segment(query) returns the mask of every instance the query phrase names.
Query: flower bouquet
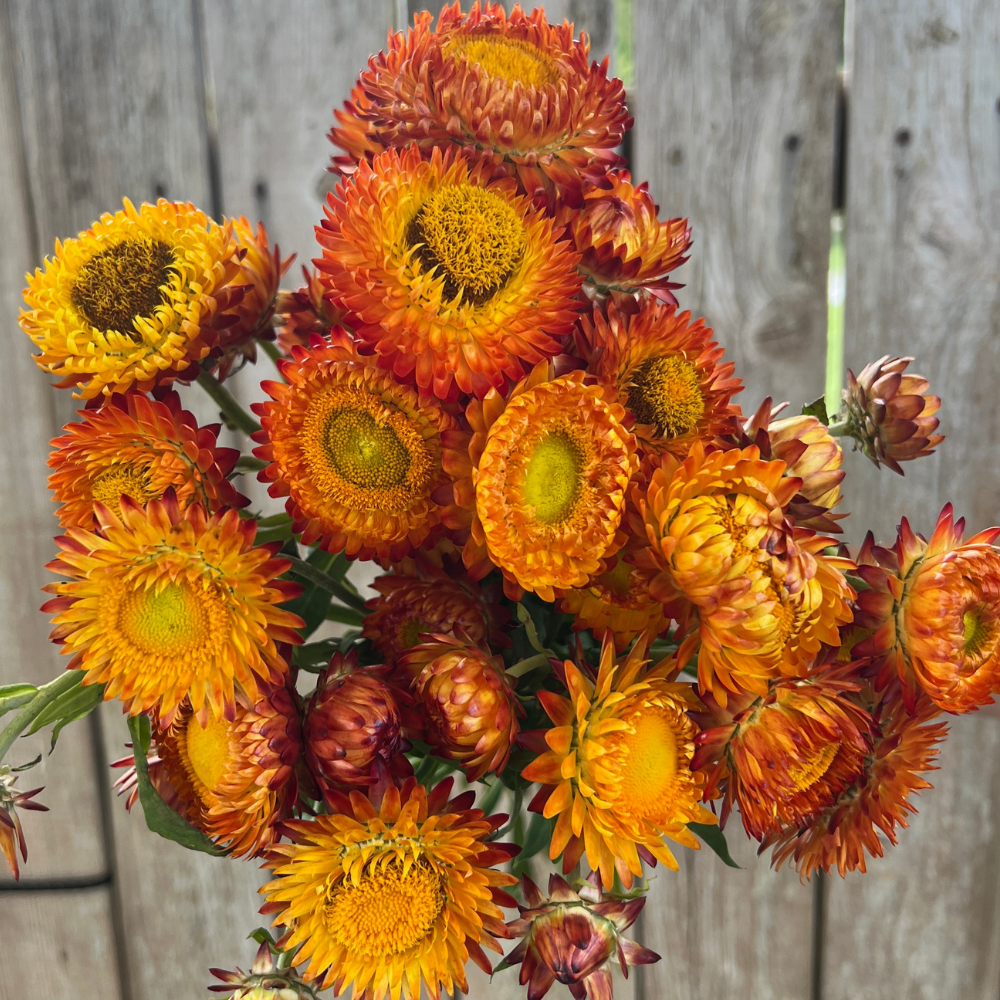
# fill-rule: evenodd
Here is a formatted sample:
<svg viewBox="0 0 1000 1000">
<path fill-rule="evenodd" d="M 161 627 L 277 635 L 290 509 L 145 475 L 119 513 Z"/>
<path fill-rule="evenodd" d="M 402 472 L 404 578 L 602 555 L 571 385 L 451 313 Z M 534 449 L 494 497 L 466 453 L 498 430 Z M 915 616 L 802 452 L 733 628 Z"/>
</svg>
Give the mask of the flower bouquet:
<svg viewBox="0 0 1000 1000">
<path fill-rule="evenodd" d="M 631 124 L 622 86 L 566 23 L 478 2 L 464 15 L 457 3 L 397 34 L 369 62 L 331 132 L 339 181 L 315 230 L 321 252 L 299 290 L 279 290 L 291 262 L 243 217 L 215 222 L 189 203 L 126 204 L 65 243 L 29 278 L 21 320 L 39 366 L 86 403 L 52 445 L 50 482 L 63 531 L 45 606 L 68 669 L 49 684 L 0 687 L 0 760 L 22 734 L 52 724 L 52 737 L 107 699 L 121 701 L 133 739 L 118 785 L 155 833 L 209 854 L 262 859 L 271 873 L 260 911 L 272 918 L 249 973 L 216 971 L 219 991 L 242 997 L 311 997 L 324 988 L 373 1000 L 466 991 L 469 959 L 488 973 L 515 966 L 531 1000 L 559 981 L 576 997 L 611 998 L 612 974 L 659 958 L 629 938 L 652 867 L 678 869 L 674 851 L 707 847 L 731 864 L 723 830 L 735 807 L 746 833 L 801 873 L 857 870 L 898 836 L 947 730 L 939 717 L 989 704 L 1000 680 L 1000 527 L 967 539 L 947 506 L 927 541 L 903 521 L 892 546 L 842 544 L 842 438 L 894 472 L 938 446 L 937 400 L 906 358 L 883 358 L 849 379 L 841 412 L 829 419 L 821 400 L 790 416 L 768 399 L 746 414 L 734 400 L 743 387 L 706 324 L 680 308 L 672 275 L 692 246 L 686 219 L 660 220 L 644 183 L 635 186 L 617 149 Z M 0 843 L 15 875 L 26 853 L 17 810 L 45 808 L 15 784 L 31 762 L 0 766 Z M 277 377 L 260 383 L 267 400 L 243 410 L 225 383 L 261 350 L 276 362 Z M 201 427 L 182 401 L 194 381 L 215 400 L 221 422 Z M 254 473 L 285 510 L 265 517 L 240 491 Z M 359 560 L 381 567 L 368 600 L 350 579 Z M 253 441 L 249 454 L 222 444 L 231 432 Z M 532 879 L 548 858 L 555 868 L 543 892 Z"/>
</svg>

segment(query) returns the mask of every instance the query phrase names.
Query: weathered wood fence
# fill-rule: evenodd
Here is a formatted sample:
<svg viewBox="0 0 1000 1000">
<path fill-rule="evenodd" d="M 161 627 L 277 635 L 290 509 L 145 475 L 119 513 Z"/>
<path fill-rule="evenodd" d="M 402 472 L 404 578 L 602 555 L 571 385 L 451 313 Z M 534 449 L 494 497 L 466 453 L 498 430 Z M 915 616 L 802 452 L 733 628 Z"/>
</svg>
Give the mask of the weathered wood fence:
<svg viewBox="0 0 1000 1000">
<path fill-rule="evenodd" d="M 851 459 L 847 484 L 854 535 L 870 524 L 886 539 L 904 508 L 923 531 L 950 497 L 978 528 L 1000 517 L 1000 13 L 995 0 L 855 0 L 847 14 L 838 0 L 552 0 L 547 10 L 592 33 L 594 54 L 614 53 L 628 11 L 634 43 L 634 175 L 648 179 L 664 214 L 691 216 L 696 241 L 681 301 L 709 319 L 747 384 L 746 407 L 768 393 L 798 401 L 817 397 L 824 387 L 827 261 L 833 183 L 846 156 L 847 362 L 855 368 L 884 353 L 915 354 L 943 398 L 947 445 L 900 480 Z M 45 486 L 47 442 L 73 412 L 68 394 L 52 392 L 35 369 L 16 323 L 24 272 L 38 263 L 58 236 L 71 235 L 128 198 L 188 198 L 211 212 L 261 217 L 282 247 L 310 258 L 330 149 L 323 134 L 366 58 L 411 11 L 399 0 L 0 0 L 0 308 L 6 361 L 0 401 L 0 611 L 4 640 L 0 680 L 47 680 L 61 666 L 38 608 L 56 525 Z M 744 871 L 726 870 L 712 854 L 684 852 L 680 874 L 658 873 L 640 936 L 664 958 L 619 988 L 621 997 L 645 1000 L 974 1000 L 1000 997 L 1000 725 L 992 711 L 956 721 L 934 782 L 901 844 L 861 875 L 800 884 L 793 872 L 772 873 L 732 826 L 730 838 Z M 158 838 L 112 798 L 107 762 L 120 754 L 127 733 L 115 706 L 63 734 L 59 750 L 26 778 L 45 785 L 50 812 L 25 818 L 31 858 L 19 887 L 0 873 L 0 998 L 151 1000 L 203 995 L 208 966 L 246 965 L 261 873 L 251 864 L 213 860 Z M 846 40 L 849 109 L 846 144 L 838 143 L 838 62 Z M 509 972 L 489 986 L 478 978 L 472 996 L 523 997 Z M 21 744 L 26 757 L 44 749 L 41 737 Z M 188 400 L 204 416 L 212 411 L 192 390 Z"/>
</svg>

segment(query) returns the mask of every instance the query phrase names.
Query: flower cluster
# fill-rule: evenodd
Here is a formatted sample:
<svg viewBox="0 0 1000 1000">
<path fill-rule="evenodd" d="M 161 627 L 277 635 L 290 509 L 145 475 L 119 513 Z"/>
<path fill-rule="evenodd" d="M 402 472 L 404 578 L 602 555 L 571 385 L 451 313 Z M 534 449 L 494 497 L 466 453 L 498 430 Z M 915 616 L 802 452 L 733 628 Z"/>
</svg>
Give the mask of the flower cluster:
<svg viewBox="0 0 1000 1000">
<path fill-rule="evenodd" d="M 222 990 L 246 997 L 311 997 L 328 986 L 366 1000 L 466 992 L 469 958 L 488 973 L 504 939 L 521 939 L 506 956 L 534 1000 L 559 981 L 576 997 L 611 998 L 611 962 L 627 970 L 659 956 L 622 936 L 642 908 L 643 876 L 654 864 L 677 870 L 675 851 L 713 844 L 735 808 L 747 833 L 802 873 L 862 870 L 904 826 L 947 729 L 938 716 L 981 707 L 1000 684 L 1000 527 L 964 538 L 948 506 L 928 542 L 903 522 L 893 547 L 841 544 L 842 436 L 897 472 L 941 442 L 927 380 L 904 372 L 911 359 L 885 358 L 850 379 L 842 415 L 783 416 L 768 398 L 749 416 L 736 401 L 743 386 L 708 325 L 681 308 L 673 275 L 692 245 L 687 220 L 665 219 L 616 151 L 631 123 L 622 86 L 567 23 L 479 2 L 420 16 L 369 62 L 331 132 L 339 181 L 315 230 L 321 251 L 299 290 L 278 290 L 290 262 L 243 218 L 215 223 L 189 204 L 130 205 L 65 243 L 29 279 L 21 325 L 38 349 L 37 363 L 88 402 L 53 445 L 50 482 L 63 531 L 45 606 L 71 675 L 61 686 L 0 688 L 0 713 L 22 705 L 61 727 L 103 699 L 121 701 L 134 739 L 120 786 L 159 834 L 212 853 L 262 858 L 274 877 L 261 891 L 281 937 L 262 930 L 252 972 L 218 972 Z M 222 385 L 261 345 L 277 364 L 250 416 Z M 223 445 L 222 424 L 200 427 L 176 390 L 194 380 L 207 389 L 227 424 L 252 438 L 252 455 Z M 24 837 L 14 808 L 38 808 L 0 768 L 0 843 L 13 868 Z M 236 488 L 251 470 L 285 511 L 264 518 Z M 547 898 L 523 872 L 529 856 L 544 847 L 555 864 Z M 369 596 L 358 592 L 347 573 L 356 559 L 382 568 Z"/>
</svg>

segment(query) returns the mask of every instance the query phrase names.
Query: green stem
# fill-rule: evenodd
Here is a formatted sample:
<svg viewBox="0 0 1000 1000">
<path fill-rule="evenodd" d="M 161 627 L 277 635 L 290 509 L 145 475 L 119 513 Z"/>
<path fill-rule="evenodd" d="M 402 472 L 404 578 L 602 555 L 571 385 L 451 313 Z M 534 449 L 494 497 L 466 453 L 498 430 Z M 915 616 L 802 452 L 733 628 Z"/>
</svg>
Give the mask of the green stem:
<svg viewBox="0 0 1000 1000">
<path fill-rule="evenodd" d="M 851 436 L 849 428 L 849 421 L 847 417 L 838 415 L 829 424 L 827 428 L 828 433 L 834 437 L 847 436 Z"/>
<path fill-rule="evenodd" d="M 241 455 L 236 463 L 236 468 L 241 470 L 252 471 L 257 471 L 266 468 L 269 464 L 266 460 L 259 459 L 249 455 Z"/>
<path fill-rule="evenodd" d="M 506 672 L 509 676 L 516 677 L 520 677 L 533 670 L 540 667 L 546 666 L 551 658 L 549 652 L 545 652 L 536 654 L 520 661 L 511 666 Z"/>
<path fill-rule="evenodd" d="M 66 691 L 82 683 L 84 671 L 76 670 L 68 670 L 58 677 L 39 688 L 33 699 L 19 711 L 0 733 L 0 762 L 20 735 L 42 711 L 45 707 Z"/>
<path fill-rule="evenodd" d="M 274 341 L 266 340 L 258 340 L 257 342 L 262 351 L 274 362 L 281 360 L 283 356 Z"/>
<path fill-rule="evenodd" d="M 224 385 L 208 372 L 201 370 L 197 378 L 198 383 L 219 407 L 224 416 L 238 429 L 248 436 L 260 430 L 260 425 L 250 414 L 246 412 L 235 398 Z"/>
<path fill-rule="evenodd" d="M 286 556 L 292 564 L 290 572 L 312 583 L 331 594 L 347 606 L 366 613 L 365 600 L 344 584 L 330 576 L 310 563 L 300 559 Z"/>
</svg>

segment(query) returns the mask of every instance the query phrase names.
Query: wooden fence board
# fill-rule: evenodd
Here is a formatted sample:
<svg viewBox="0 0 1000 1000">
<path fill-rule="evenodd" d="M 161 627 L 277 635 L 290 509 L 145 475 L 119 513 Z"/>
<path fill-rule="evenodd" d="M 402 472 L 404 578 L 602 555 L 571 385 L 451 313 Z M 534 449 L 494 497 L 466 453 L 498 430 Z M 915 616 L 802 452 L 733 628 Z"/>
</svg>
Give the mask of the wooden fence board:
<svg viewBox="0 0 1000 1000">
<path fill-rule="evenodd" d="M 754 409 L 765 393 L 797 403 L 817 397 L 824 389 L 827 269 L 832 181 L 834 116 L 841 8 L 835 0 L 737 0 L 709 5 L 694 0 L 634 0 L 635 84 L 634 180 L 647 180 L 664 216 L 689 216 L 694 240 L 691 260 L 677 274 L 687 286 L 679 295 L 682 306 L 706 316 L 748 388 L 739 398 L 745 409 Z"/>
<path fill-rule="evenodd" d="M 43 568 L 56 552 L 51 538 L 59 531 L 46 485 L 48 442 L 55 427 L 50 406 L 52 391 L 30 357 L 30 343 L 16 325 L 25 273 L 34 263 L 34 242 L 22 168 L 20 128 L 6 7 L 0 4 L 0 216 L 3 220 L 4 251 L 0 256 L 0 307 L 2 311 L 7 377 L 0 398 L 0 429 L 5 445 L 0 451 L 0 531 L 7 542 L 0 547 L 0 617 L 6 653 L 0 661 L 0 684 L 26 679 L 38 685 L 58 675 L 66 662 L 48 640 L 48 620 L 37 611 L 45 597 L 40 588 L 54 577 Z M 101 834 L 99 800 L 93 789 L 94 757 L 87 727 L 66 731 L 58 759 L 47 759 L 19 779 L 20 788 L 46 786 L 41 801 L 50 807 L 50 813 L 25 813 L 22 819 L 29 848 L 30 865 L 24 867 L 23 877 L 95 876 L 107 870 Z M 23 764 L 49 748 L 46 733 L 19 741 L 9 757 L 13 765 Z M 9 922 L 5 909 L 0 907 L 0 938 Z M 5 863 L 0 865 L 0 884 L 10 880 Z"/>
<path fill-rule="evenodd" d="M 943 430 L 949 437 L 936 457 L 909 464 L 904 482 L 854 456 L 849 499 L 857 534 L 870 525 L 884 541 L 891 539 L 900 514 L 907 513 L 916 529 L 928 533 L 942 504 L 951 498 L 975 529 L 997 521 L 1000 474 L 995 379 L 1000 366 L 1000 309 L 996 290 L 1000 261 L 1000 186 L 996 62 L 1000 33 L 995 3 L 969 0 L 857 0 L 848 164 L 846 354 L 854 370 L 884 353 L 913 354 L 943 400 Z M 1000 909 L 996 846 L 1000 809 L 997 720 L 991 712 L 956 721 L 931 791 L 917 800 L 921 813 L 884 860 L 871 862 L 867 876 L 830 880 L 825 998 L 996 997 L 1000 977 L 997 952 Z"/>
<path fill-rule="evenodd" d="M 0 911 L 3 915 L 3 929 L 0 935 L 0 1000 L 17 1000 L 28 995 L 44 1000 L 79 1000 L 83 997 L 116 1000 L 123 997 L 119 984 L 112 941 L 110 893 L 107 885 L 93 889 L 51 892 L 11 891 L 0 893 Z M 176 995 L 189 996 L 190 991 Z"/>
<path fill-rule="evenodd" d="M 725 831 L 732 855 L 743 870 L 730 869 L 705 846 L 698 853 L 678 846 L 674 851 L 681 867 L 677 873 L 658 867 L 650 871 L 650 894 L 643 915 L 641 942 L 661 955 L 661 962 L 639 971 L 640 995 L 644 1000 L 803 1000 L 810 995 L 812 894 L 801 885 L 793 871 L 771 872 L 768 857 L 757 858 L 757 843 L 747 838 L 736 815 Z"/>
</svg>

